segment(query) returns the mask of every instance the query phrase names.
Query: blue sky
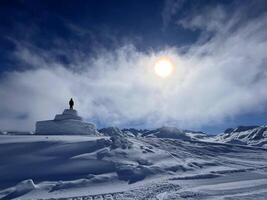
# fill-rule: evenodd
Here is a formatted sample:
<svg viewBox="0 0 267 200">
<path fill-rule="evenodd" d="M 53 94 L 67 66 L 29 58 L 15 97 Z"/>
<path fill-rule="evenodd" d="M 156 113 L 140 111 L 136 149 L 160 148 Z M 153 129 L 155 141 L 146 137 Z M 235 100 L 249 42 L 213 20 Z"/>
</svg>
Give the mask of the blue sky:
<svg viewBox="0 0 267 200">
<path fill-rule="evenodd" d="M 69 98 L 73 97 L 76 102 L 76 108 L 85 120 L 92 121 L 99 127 L 111 126 L 145 128 L 153 128 L 165 125 L 188 129 L 202 130 L 211 133 L 221 132 L 226 128 L 244 125 L 267 124 L 267 93 L 265 88 L 267 83 L 267 12 L 267 2 L 262 0 L 250 1 L 199 1 L 195 0 L 129 1 L 33 1 L 20 0 L 16 1 L 0 1 L 0 93 L 1 97 L 0 114 L 0 129 L 7 130 L 34 130 L 35 121 L 52 118 L 66 107 Z M 154 61 L 163 56 L 170 58 L 175 66 L 175 73 L 163 80 L 154 75 L 153 68 Z"/>
</svg>

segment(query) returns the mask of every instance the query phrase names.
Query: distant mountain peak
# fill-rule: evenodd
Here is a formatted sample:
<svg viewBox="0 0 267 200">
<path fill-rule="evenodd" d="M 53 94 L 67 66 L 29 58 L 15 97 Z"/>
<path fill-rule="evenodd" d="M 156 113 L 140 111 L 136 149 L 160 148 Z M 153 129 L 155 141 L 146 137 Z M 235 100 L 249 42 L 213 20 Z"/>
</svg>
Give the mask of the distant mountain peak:
<svg viewBox="0 0 267 200">
<path fill-rule="evenodd" d="M 224 133 L 215 137 L 215 141 L 226 143 L 239 144 L 248 145 L 252 146 L 267 147 L 267 126 L 239 126 L 236 128 L 229 128 L 224 131 Z"/>
</svg>

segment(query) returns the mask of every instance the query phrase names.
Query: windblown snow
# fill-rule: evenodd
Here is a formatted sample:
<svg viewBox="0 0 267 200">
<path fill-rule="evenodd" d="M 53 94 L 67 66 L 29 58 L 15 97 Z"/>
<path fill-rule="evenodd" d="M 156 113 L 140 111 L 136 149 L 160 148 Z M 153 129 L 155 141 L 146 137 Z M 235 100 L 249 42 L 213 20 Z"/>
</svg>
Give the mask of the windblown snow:
<svg viewBox="0 0 267 200">
<path fill-rule="evenodd" d="M 261 147 L 266 147 L 266 126 L 262 127 L 252 127 L 248 129 L 241 127 L 234 129 L 214 138 L 200 132 L 196 132 L 169 127 L 164 127 L 154 130 L 119 129 L 112 127 L 99 130 L 99 136 L 77 135 L 20 135 L 6 134 L 0 135 L 0 198 L 4 200 L 15 199 L 25 200 L 34 199 L 77 199 L 81 200 L 90 199 L 116 199 L 120 200 L 135 199 L 139 200 L 144 199 L 256 199 L 267 199 L 267 149 Z M 233 144 L 233 139 L 242 141 Z"/>
</svg>

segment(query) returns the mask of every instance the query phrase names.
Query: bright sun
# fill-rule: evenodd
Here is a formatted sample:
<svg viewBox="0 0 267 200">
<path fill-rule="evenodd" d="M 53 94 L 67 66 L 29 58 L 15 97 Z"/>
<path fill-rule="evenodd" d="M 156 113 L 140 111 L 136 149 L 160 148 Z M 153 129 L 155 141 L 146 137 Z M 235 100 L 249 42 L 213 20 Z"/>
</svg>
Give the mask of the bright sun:
<svg viewBox="0 0 267 200">
<path fill-rule="evenodd" d="M 154 66 L 154 70 L 156 74 L 157 75 L 162 78 L 165 78 L 171 75 L 174 69 L 174 66 L 170 59 L 166 58 L 162 58 L 157 61 L 156 62 Z"/>
</svg>

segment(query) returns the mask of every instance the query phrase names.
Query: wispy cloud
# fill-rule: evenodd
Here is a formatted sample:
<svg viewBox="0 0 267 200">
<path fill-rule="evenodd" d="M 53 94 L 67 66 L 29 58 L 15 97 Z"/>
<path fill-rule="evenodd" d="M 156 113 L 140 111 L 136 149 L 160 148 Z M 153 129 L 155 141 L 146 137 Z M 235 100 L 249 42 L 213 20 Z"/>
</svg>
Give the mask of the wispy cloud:
<svg viewBox="0 0 267 200">
<path fill-rule="evenodd" d="M 199 29 L 202 33 L 198 41 L 188 47 L 186 51 L 178 47 L 168 48 L 158 51 L 142 52 L 137 50 L 130 42 L 111 51 L 98 48 L 96 56 L 86 56 L 86 52 L 77 50 L 69 52 L 67 48 L 65 54 L 71 58 L 68 67 L 56 59 L 54 51 L 42 51 L 33 46 L 17 43 L 16 58 L 20 60 L 21 65 L 31 66 L 28 70 L 5 73 L 1 78 L 0 91 L 1 100 L 0 109 L 0 127 L 4 129 L 33 129 L 36 120 L 49 119 L 67 107 L 68 98 L 73 97 L 76 101 L 76 107 L 84 118 L 92 121 L 102 126 L 114 125 L 118 126 L 155 127 L 165 125 L 175 125 L 182 128 L 196 128 L 213 123 L 219 123 L 226 119 L 247 112 L 259 112 L 266 106 L 267 98 L 266 88 L 267 82 L 267 35 L 267 17 L 266 13 L 244 20 L 241 10 L 235 9 L 232 15 L 226 14 L 227 10 L 222 5 L 205 9 L 188 17 L 178 20 L 177 25 L 190 29 Z M 176 66 L 176 72 L 168 79 L 160 79 L 153 73 L 153 65 L 156 59 L 162 55 L 169 56 Z"/>
<path fill-rule="evenodd" d="M 162 16 L 163 26 L 163 30 L 167 27 L 172 20 L 172 18 L 182 7 L 184 3 L 184 0 L 165 0 L 164 2 L 164 6 L 161 14 Z"/>
</svg>

